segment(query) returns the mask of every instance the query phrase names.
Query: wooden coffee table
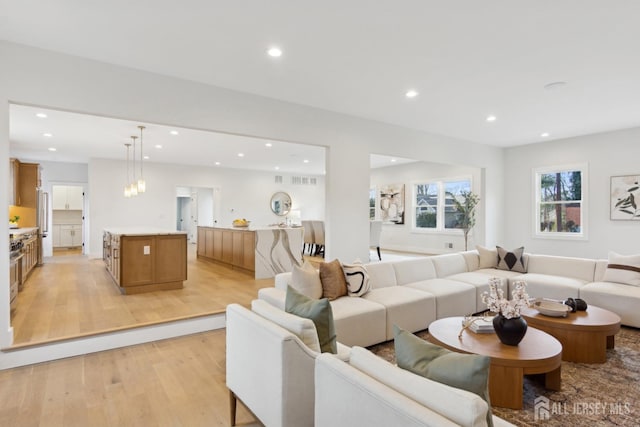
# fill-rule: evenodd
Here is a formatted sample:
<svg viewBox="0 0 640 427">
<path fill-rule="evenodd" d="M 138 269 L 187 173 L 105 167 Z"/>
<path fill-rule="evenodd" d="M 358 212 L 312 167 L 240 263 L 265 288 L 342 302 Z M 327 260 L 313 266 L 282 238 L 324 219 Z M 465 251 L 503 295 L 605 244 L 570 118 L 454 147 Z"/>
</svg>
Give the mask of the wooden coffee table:
<svg viewBox="0 0 640 427">
<path fill-rule="evenodd" d="M 606 359 L 606 349 L 615 347 L 615 335 L 620 329 L 621 319 L 617 314 L 595 306 L 589 306 L 586 311 L 578 311 L 574 313 L 569 313 L 567 317 L 552 317 L 541 314 L 534 308 L 526 308 L 520 312 L 530 326 L 548 333 L 558 339 L 563 346 L 562 359 L 566 361 L 585 363 L 604 363 Z"/>
<path fill-rule="evenodd" d="M 546 388 L 559 391 L 561 387 L 561 364 L 562 346 L 559 341 L 552 336 L 542 331 L 532 328 L 528 328 L 525 336 L 518 346 L 509 346 L 501 343 L 495 333 L 485 334 L 477 334 L 466 329 L 458 339 L 458 335 L 462 327 L 462 317 L 451 317 L 437 320 L 431 323 L 428 328 L 429 334 L 428 341 L 454 351 L 466 353 L 485 355 L 491 357 L 489 376 L 489 393 L 492 406 L 520 409 L 523 407 L 523 376 L 530 374 L 544 374 Z"/>
</svg>

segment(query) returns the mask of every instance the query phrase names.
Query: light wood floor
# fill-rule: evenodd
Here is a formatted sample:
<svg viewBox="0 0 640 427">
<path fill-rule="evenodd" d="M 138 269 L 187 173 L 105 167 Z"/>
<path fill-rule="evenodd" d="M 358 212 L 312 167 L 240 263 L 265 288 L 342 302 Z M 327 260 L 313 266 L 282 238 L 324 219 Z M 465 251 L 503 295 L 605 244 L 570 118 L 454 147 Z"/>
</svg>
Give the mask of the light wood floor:
<svg viewBox="0 0 640 427">
<path fill-rule="evenodd" d="M 29 366 L 0 371 L 0 426 L 74 426 L 165 426 L 204 427 L 229 425 L 229 408 L 228 391 L 225 384 L 225 329 L 208 332 Z M 237 425 L 259 426 L 245 408 L 238 404 Z"/>
<path fill-rule="evenodd" d="M 196 245 L 189 244 L 188 253 L 188 279 L 181 290 L 159 291 L 135 295 L 122 295 L 106 270 L 102 259 L 89 260 L 86 256 L 79 255 L 57 256 L 46 258 L 43 266 L 35 268 L 18 297 L 16 308 L 12 312 L 12 325 L 14 329 L 14 345 L 52 340 L 174 319 L 223 311 L 228 304 L 234 302 L 247 305 L 257 297 L 258 288 L 273 286 L 273 279 L 256 280 L 249 274 L 196 258 Z"/>
</svg>

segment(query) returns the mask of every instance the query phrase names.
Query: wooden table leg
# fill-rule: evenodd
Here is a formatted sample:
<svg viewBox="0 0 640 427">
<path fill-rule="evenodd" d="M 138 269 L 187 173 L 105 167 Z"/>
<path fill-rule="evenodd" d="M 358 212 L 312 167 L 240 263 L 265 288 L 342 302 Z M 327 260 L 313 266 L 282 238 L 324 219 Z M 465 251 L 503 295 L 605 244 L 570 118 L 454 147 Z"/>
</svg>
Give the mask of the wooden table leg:
<svg viewBox="0 0 640 427">
<path fill-rule="evenodd" d="M 523 405 L 523 378 L 524 374 L 522 368 L 498 366 L 491 365 L 489 375 L 489 390 L 491 405 L 494 406 L 516 409 L 522 409 Z"/>
<path fill-rule="evenodd" d="M 545 388 L 558 391 L 561 390 L 561 367 L 558 368 L 545 374 Z"/>
<path fill-rule="evenodd" d="M 611 349 L 615 348 L 615 335 L 610 335 L 612 336 L 607 336 L 607 342 L 606 347 L 607 349 Z"/>
</svg>

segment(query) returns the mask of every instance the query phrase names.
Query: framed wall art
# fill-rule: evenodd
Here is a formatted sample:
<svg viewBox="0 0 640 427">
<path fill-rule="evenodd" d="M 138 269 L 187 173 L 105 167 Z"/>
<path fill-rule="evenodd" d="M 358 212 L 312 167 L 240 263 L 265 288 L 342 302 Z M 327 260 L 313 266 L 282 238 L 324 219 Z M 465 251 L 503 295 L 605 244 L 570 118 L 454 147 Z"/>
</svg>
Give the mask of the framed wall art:
<svg viewBox="0 0 640 427">
<path fill-rule="evenodd" d="M 640 221 L 640 174 L 636 175 L 611 176 L 610 199 L 610 220 L 633 220 Z"/>
<path fill-rule="evenodd" d="M 405 184 L 390 184 L 380 186 L 379 191 L 379 200 L 380 218 L 384 223 L 404 224 L 405 208 L 404 200 L 405 192 Z"/>
</svg>

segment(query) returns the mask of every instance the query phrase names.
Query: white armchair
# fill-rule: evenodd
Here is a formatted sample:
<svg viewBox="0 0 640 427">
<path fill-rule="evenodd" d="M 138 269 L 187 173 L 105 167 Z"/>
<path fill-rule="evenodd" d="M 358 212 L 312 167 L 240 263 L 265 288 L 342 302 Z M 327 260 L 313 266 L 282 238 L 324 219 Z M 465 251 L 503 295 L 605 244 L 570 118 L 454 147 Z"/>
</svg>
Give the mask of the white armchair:
<svg viewBox="0 0 640 427">
<path fill-rule="evenodd" d="M 380 241 L 382 226 L 382 220 L 370 220 L 370 247 L 375 247 L 377 250 L 377 255 L 381 261 L 380 245 Z"/>
</svg>

